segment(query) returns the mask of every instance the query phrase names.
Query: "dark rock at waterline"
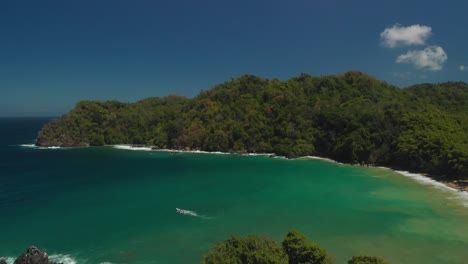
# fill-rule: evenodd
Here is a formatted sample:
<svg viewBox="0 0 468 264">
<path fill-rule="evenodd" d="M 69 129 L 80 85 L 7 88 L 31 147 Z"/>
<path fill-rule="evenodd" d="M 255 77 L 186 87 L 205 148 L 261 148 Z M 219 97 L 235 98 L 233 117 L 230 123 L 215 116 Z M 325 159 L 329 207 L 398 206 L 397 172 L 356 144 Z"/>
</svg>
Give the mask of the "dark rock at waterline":
<svg viewBox="0 0 468 264">
<path fill-rule="evenodd" d="M 50 138 L 40 135 L 37 139 L 35 145 L 41 147 L 87 147 L 91 145 L 87 142 L 83 140 L 79 140 L 67 137 L 68 136 L 62 135 L 58 137 L 50 137 Z"/>
<path fill-rule="evenodd" d="M 64 264 L 48 260 L 48 256 L 47 253 L 38 249 L 37 247 L 32 246 L 27 249 L 26 253 L 21 254 L 15 261 L 14 264 Z M 2 264 L 2 262 L 0 262 L 0 264 Z"/>
<path fill-rule="evenodd" d="M 45 147 L 83 147 L 91 145 L 87 131 L 86 131 L 78 126 L 77 128 L 75 123 L 70 123 L 70 118 L 62 117 L 62 118 L 53 120 L 46 124 L 39 133 L 35 144 L 36 146 Z"/>
<path fill-rule="evenodd" d="M 6 259 L 0 258 L 0 264 L 7 264 L 5 260 Z"/>
</svg>

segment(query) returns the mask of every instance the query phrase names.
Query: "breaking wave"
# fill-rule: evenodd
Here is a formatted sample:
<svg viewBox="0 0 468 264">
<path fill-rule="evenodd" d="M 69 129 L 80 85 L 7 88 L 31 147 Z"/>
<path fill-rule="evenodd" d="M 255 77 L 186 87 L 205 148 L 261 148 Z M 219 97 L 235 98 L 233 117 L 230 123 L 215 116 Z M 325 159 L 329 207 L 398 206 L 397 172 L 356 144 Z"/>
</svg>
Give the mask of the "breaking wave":
<svg viewBox="0 0 468 264">
<path fill-rule="evenodd" d="M 49 256 L 49 260 L 54 261 L 59 263 L 68 264 L 77 264 L 77 261 L 71 257 L 67 254 L 54 254 Z"/>
<path fill-rule="evenodd" d="M 7 264 L 13 264 L 15 260 L 15 258 L 11 257 L 4 257 L 3 259 L 5 260 Z M 1 257 L 0 259 L 2 259 Z"/>
<path fill-rule="evenodd" d="M 67 254 L 52 254 L 54 255 L 49 255 L 49 260 L 54 261 L 59 263 L 68 264 L 77 264 L 77 261 L 71 257 Z M 4 260 L 5 260 L 7 264 L 14 264 L 16 258 L 10 257 L 5 257 Z"/>
<path fill-rule="evenodd" d="M 34 144 L 20 144 L 19 146 L 26 148 L 36 148 L 38 147 Z"/>
<path fill-rule="evenodd" d="M 41 147 L 37 146 L 34 144 L 21 144 L 18 146 L 25 148 L 43 149 L 64 149 L 61 147 L 57 146 L 45 147 Z"/>
<path fill-rule="evenodd" d="M 453 200 L 454 199 L 458 200 L 466 207 L 468 207 L 468 192 L 464 191 L 461 191 L 446 185 L 443 183 L 432 179 L 423 175 L 415 173 L 411 173 L 407 171 L 400 171 L 396 170 L 394 171 L 402 175 L 410 178 L 416 181 L 425 185 L 430 185 L 436 188 L 441 190 L 451 192 L 454 196 Z"/>
<path fill-rule="evenodd" d="M 129 150 L 140 151 L 150 151 L 153 149 L 150 147 L 136 147 L 129 145 L 113 145 L 111 146 L 117 149 Z"/>
<path fill-rule="evenodd" d="M 125 150 L 140 151 L 153 151 L 166 152 L 185 153 L 191 153 L 210 154 L 232 154 L 230 153 L 221 152 L 217 151 L 213 152 L 197 150 L 183 150 L 163 149 L 154 149 L 151 147 L 145 147 L 126 145 L 112 145 L 113 148 Z"/>
</svg>

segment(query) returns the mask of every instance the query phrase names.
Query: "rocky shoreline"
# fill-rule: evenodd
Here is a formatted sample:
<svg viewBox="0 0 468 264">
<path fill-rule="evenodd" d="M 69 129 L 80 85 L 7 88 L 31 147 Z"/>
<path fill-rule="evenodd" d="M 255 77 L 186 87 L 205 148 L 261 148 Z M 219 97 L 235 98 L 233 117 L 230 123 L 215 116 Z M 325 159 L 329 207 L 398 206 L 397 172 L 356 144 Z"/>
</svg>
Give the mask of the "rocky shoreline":
<svg viewBox="0 0 468 264">
<path fill-rule="evenodd" d="M 455 180 L 453 181 L 439 181 L 442 183 L 452 188 L 456 189 L 460 191 L 467 192 L 468 194 L 468 180 Z"/>
<path fill-rule="evenodd" d="M 46 252 L 44 251 L 39 250 L 38 248 L 34 246 L 30 246 L 26 251 L 26 253 L 22 253 L 14 262 L 14 264 L 64 264 L 58 262 L 50 261 L 48 256 Z M 0 257 L 0 264 L 7 264 L 6 260 L 4 258 Z"/>
</svg>

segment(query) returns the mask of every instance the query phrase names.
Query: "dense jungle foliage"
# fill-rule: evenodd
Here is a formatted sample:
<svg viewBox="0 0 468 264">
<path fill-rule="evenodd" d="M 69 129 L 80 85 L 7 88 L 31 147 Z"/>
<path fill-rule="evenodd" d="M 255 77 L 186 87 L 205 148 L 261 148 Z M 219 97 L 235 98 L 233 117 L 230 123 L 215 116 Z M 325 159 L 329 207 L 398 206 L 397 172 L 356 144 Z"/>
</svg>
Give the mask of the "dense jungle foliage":
<svg viewBox="0 0 468 264">
<path fill-rule="evenodd" d="M 268 238 L 260 238 L 255 236 L 241 237 L 237 237 L 233 236 L 222 242 L 217 243 L 202 260 L 201 264 L 330 264 L 334 263 L 333 259 L 325 250 L 315 243 L 307 240 L 305 236 L 298 231 L 292 230 L 286 236 L 281 244 Z M 388 264 L 383 258 L 375 256 L 354 256 L 347 262 L 350 264 Z"/>
<path fill-rule="evenodd" d="M 193 99 L 176 96 L 160 98 L 149 98 L 133 103 L 123 103 L 115 101 L 83 101 L 78 103 L 74 109 L 60 118 L 47 124 L 39 134 L 37 144 L 41 146 L 97 146 L 109 144 L 146 144 L 163 148 L 234 152 L 265 152 L 290 157 L 314 155 L 332 158 L 341 162 L 382 165 L 435 174 L 451 179 L 468 178 L 468 84 L 453 82 L 437 84 L 423 84 L 403 89 L 385 83 L 363 73 L 353 71 L 337 75 L 316 77 L 304 74 L 285 81 L 274 79 L 270 80 L 250 75 L 245 75 L 203 91 Z"/>
</svg>

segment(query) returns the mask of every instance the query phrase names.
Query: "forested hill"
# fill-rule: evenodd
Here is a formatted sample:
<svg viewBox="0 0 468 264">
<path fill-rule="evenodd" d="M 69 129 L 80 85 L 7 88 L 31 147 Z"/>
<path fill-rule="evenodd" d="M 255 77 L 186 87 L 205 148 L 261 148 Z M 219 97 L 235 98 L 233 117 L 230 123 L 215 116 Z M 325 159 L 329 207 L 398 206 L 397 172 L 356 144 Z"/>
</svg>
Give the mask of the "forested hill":
<svg viewBox="0 0 468 264">
<path fill-rule="evenodd" d="M 464 83 L 425 84 L 401 89 L 359 72 L 348 72 L 338 75 L 315 77 L 304 74 L 286 81 L 266 79 L 250 75 L 245 75 L 203 91 L 193 99 L 175 96 L 160 98 L 149 98 L 133 103 L 90 101 L 80 101 L 72 111 L 46 125 L 38 135 L 37 146 L 78 146 L 114 144 L 145 144 L 174 149 L 197 149 L 209 151 L 244 152 L 262 152 L 293 157 L 312 155 L 327 157 L 343 162 L 386 165 L 435 174 L 450 178 L 468 178 L 468 85 Z"/>
</svg>

